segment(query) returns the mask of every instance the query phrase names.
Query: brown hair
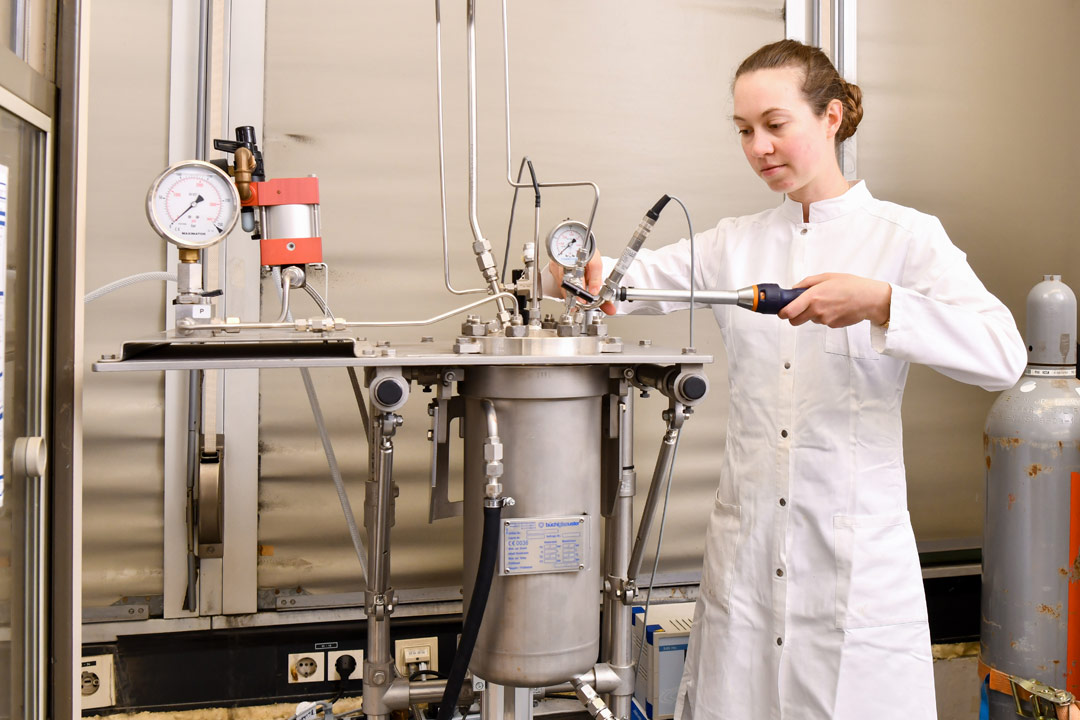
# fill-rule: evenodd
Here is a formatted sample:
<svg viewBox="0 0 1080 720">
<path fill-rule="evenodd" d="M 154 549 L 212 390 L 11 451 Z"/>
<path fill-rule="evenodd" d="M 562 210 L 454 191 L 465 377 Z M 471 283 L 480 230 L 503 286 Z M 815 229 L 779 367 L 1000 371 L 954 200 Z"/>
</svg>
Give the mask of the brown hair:
<svg viewBox="0 0 1080 720">
<path fill-rule="evenodd" d="M 735 74 L 735 80 L 746 73 L 758 70 L 793 67 L 803 69 L 805 75 L 801 92 L 815 114 L 821 117 L 832 100 L 840 100 L 843 109 L 842 120 L 834 140 L 838 143 L 854 135 L 863 115 L 862 92 L 857 85 L 846 82 L 820 48 L 807 45 L 794 40 L 787 39 L 761 47 L 742 62 Z"/>
</svg>

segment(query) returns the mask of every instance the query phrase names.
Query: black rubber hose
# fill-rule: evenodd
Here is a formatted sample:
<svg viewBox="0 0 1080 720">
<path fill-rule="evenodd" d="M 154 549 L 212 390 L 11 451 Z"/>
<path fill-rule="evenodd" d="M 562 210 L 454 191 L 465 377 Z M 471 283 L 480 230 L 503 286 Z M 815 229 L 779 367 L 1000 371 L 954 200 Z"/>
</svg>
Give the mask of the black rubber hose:
<svg viewBox="0 0 1080 720">
<path fill-rule="evenodd" d="M 464 621 L 461 638 L 447 681 L 438 714 L 438 720 L 451 720 L 455 708 L 459 699 L 462 686 L 483 618 L 496 567 L 501 517 L 501 507 L 488 507 L 484 506 L 484 523 L 479 564 L 467 614 Z"/>
</svg>

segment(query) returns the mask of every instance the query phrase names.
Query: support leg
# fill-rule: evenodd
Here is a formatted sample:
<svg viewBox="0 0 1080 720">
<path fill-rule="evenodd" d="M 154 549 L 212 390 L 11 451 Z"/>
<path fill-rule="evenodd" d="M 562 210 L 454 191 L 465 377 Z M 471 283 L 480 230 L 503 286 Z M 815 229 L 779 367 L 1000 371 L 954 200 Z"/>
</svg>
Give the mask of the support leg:
<svg viewBox="0 0 1080 720">
<path fill-rule="evenodd" d="M 390 572 L 390 529 L 393 523 L 393 507 L 394 499 L 392 469 L 394 448 L 392 438 L 403 418 L 393 413 L 383 413 L 374 416 L 370 446 L 372 454 L 372 479 L 366 483 L 365 512 L 365 524 L 368 534 L 368 584 L 365 596 L 365 608 L 367 619 L 367 650 L 365 654 L 363 686 L 364 708 L 368 720 L 388 720 L 390 711 L 385 699 L 394 677 L 394 658 L 391 650 L 389 620 L 394 608 L 394 593 L 389 584 Z"/>
</svg>

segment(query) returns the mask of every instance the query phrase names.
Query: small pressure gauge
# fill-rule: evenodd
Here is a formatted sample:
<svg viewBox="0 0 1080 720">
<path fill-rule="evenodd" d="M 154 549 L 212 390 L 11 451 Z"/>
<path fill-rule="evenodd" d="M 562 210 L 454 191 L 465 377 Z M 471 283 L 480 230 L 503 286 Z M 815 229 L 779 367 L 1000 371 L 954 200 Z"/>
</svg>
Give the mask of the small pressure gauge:
<svg viewBox="0 0 1080 720">
<path fill-rule="evenodd" d="M 178 163 L 165 170 L 152 184 L 147 194 L 147 217 L 154 230 L 164 239 L 182 248 L 199 249 L 210 247 L 223 239 L 231 232 L 239 217 L 240 199 L 234 182 L 224 171 L 207 162 L 191 160 Z"/>
<path fill-rule="evenodd" d="M 595 251 L 595 237 L 590 231 L 586 241 L 586 225 L 578 221 L 572 220 L 566 220 L 552 229 L 547 240 L 547 248 L 550 258 L 565 268 L 572 268 L 576 266 L 579 248 L 585 247 L 587 258 L 591 258 Z"/>
</svg>

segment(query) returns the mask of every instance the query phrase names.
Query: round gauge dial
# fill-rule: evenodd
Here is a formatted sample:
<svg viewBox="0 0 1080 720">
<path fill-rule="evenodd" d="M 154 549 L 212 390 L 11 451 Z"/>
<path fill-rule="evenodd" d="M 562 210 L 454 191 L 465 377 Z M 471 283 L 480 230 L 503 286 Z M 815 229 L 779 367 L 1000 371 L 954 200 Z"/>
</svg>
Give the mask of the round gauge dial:
<svg viewBox="0 0 1080 720">
<path fill-rule="evenodd" d="M 147 195 L 147 217 L 154 230 L 165 239 L 182 248 L 199 249 L 210 247 L 226 237 L 234 227 L 239 216 L 240 198 L 232 179 L 222 170 L 207 162 L 192 160 L 175 164 L 162 173 L 152 184 Z"/>
<path fill-rule="evenodd" d="M 565 268 L 572 268 L 576 265 L 579 250 L 584 246 L 587 258 L 591 258 L 595 251 L 595 235 L 589 231 L 587 241 L 586 238 L 587 226 L 579 221 L 571 220 L 566 220 L 552 229 L 547 240 L 547 248 L 550 258 Z"/>
</svg>

